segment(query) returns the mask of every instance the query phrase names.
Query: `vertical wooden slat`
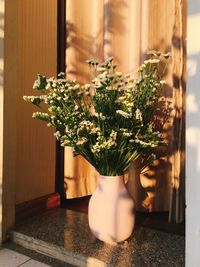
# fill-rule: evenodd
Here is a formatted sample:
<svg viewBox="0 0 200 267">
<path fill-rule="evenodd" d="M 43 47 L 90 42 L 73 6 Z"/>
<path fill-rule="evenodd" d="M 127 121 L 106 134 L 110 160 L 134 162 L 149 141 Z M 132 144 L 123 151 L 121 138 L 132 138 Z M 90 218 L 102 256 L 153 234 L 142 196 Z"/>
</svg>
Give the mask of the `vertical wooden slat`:
<svg viewBox="0 0 200 267">
<path fill-rule="evenodd" d="M 3 0 L 1 1 L 0 2 L 0 16 L 1 14 L 0 21 L 0 68 L 0 244 L 1 246 L 2 238 L 2 217 L 3 213 L 2 200 L 3 178 L 3 134 L 4 124 L 3 126 L 4 120 L 3 120 L 4 96 L 3 85 L 4 79 L 3 75 L 4 75 L 4 32 L 5 9 L 5 1 Z"/>
<path fill-rule="evenodd" d="M 17 137 L 16 144 L 16 204 L 42 196 L 51 193 L 55 191 L 55 139 L 53 135 L 53 130 L 46 127 L 45 123 L 31 120 L 32 112 L 37 110 L 22 100 L 22 96 L 33 94 L 32 85 L 38 73 L 44 74 L 48 76 L 55 76 L 57 71 L 57 0 L 50 1 L 46 0 L 36 1 L 38 0 L 26 0 L 28 1 L 19 0 L 17 3 L 18 14 L 17 21 L 18 26 L 17 39 L 12 41 L 13 45 L 18 41 L 17 52 L 17 81 L 14 85 L 16 92 L 16 133 Z"/>
</svg>

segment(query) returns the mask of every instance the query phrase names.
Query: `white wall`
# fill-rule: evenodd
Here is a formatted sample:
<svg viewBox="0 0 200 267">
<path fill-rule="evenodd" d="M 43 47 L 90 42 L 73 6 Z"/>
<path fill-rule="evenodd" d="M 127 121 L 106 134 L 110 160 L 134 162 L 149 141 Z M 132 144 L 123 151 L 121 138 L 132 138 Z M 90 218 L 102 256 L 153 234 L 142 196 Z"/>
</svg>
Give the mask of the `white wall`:
<svg viewBox="0 0 200 267">
<path fill-rule="evenodd" d="M 200 0 L 189 0 L 188 2 L 187 29 L 187 95 L 186 102 L 187 100 L 186 109 L 186 203 L 187 207 L 186 212 L 186 267 L 200 267 Z"/>
<path fill-rule="evenodd" d="M 0 0 L 0 243 L 1 245 L 2 233 L 2 185 L 3 167 L 3 49 L 4 31 L 4 0 Z"/>
</svg>

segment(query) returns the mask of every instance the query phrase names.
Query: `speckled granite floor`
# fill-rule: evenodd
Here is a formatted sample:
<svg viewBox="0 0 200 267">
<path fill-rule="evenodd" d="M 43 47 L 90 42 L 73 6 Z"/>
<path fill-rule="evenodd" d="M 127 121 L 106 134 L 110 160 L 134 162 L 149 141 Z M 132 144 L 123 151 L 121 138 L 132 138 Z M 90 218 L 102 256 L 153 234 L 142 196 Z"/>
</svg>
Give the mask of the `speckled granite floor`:
<svg viewBox="0 0 200 267">
<path fill-rule="evenodd" d="M 115 246 L 108 245 L 94 238 L 89 229 L 88 224 L 87 215 L 83 213 L 62 209 L 54 209 L 30 219 L 23 224 L 17 227 L 11 234 L 12 240 L 17 243 L 25 247 L 77 266 L 90 266 L 94 267 L 98 266 L 129 267 L 161 267 L 180 267 L 184 266 L 184 237 L 176 235 L 153 230 L 148 228 L 138 227 L 136 228 L 132 237 L 127 241 Z"/>
</svg>

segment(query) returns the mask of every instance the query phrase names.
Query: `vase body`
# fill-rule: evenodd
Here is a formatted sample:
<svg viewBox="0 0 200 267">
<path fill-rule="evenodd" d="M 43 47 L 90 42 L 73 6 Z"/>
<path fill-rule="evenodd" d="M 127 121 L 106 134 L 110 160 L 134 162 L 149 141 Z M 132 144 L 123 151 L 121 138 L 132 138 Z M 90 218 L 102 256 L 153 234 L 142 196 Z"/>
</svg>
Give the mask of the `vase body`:
<svg viewBox="0 0 200 267">
<path fill-rule="evenodd" d="M 123 176 L 101 176 L 100 174 L 98 185 L 96 190 L 92 196 L 89 202 L 88 217 L 89 215 L 89 226 L 92 232 L 98 239 L 107 243 L 114 244 L 121 242 L 129 238 L 133 230 L 135 222 L 134 201 L 128 192 L 124 182 Z"/>
</svg>

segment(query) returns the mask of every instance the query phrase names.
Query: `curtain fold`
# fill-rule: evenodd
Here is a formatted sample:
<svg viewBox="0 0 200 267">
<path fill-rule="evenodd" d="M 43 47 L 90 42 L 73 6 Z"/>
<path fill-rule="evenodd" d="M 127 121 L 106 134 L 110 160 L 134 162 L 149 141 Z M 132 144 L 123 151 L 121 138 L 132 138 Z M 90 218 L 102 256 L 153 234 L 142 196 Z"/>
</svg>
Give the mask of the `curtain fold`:
<svg viewBox="0 0 200 267">
<path fill-rule="evenodd" d="M 154 0 L 150 1 L 146 0 L 97 0 L 95 1 L 67 0 L 67 48 L 66 52 L 67 72 L 68 77 L 72 77 L 77 79 L 81 82 L 89 82 L 90 78 L 89 69 L 85 63 L 88 58 L 96 58 L 101 61 L 109 56 L 113 56 L 116 64 L 121 71 L 125 73 L 135 73 L 139 65 L 145 58 L 146 51 L 154 49 L 164 52 L 173 50 L 172 39 L 175 29 L 174 22 L 177 6 L 173 4 L 173 1 L 163 0 L 164 1 Z M 172 206 L 172 198 L 174 170 L 180 165 L 180 161 L 175 160 L 174 151 L 174 118 L 175 118 L 173 98 L 178 96 L 174 94 L 174 87 L 171 77 L 178 59 L 174 57 L 176 61 L 173 66 L 169 65 L 166 76 L 168 86 L 164 89 L 162 98 L 160 111 L 158 117 L 160 120 L 160 126 L 165 122 L 163 134 L 168 143 L 167 151 L 155 162 L 153 167 L 146 169 L 141 175 L 138 162 L 134 163 L 125 177 L 130 192 L 136 200 L 136 209 L 142 211 L 168 211 Z M 96 188 L 98 175 L 92 166 L 89 165 L 83 158 L 79 157 L 73 158 L 70 148 L 65 148 L 65 178 L 66 198 L 72 198 L 92 194 Z"/>
<path fill-rule="evenodd" d="M 99 60 L 103 60 L 104 34 L 104 4 L 102 0 L 97 0 L 93 1 L 87 0 L 83 1 L 79 0 L 74 1 L 72 0 L 67 1 L 66 9 L 67 21 L 66 20 L 67 34 L 66 67 L 67 76 L 70 78 L 75 78 L 81 83 L 86 83 L 90 81 L 91 77 L 89 68 L 85 62 L 88 58 L 98 58 Z M 98 176 L 97 172 L 94 169 L 87 161 L 80 156 L 73 158 L 72 152 L 71 148 L 65 148 L 64 180 L 64 185 L 67 198 L 74 198 L 92 194 L 96 188 Z"/>
</svg>

